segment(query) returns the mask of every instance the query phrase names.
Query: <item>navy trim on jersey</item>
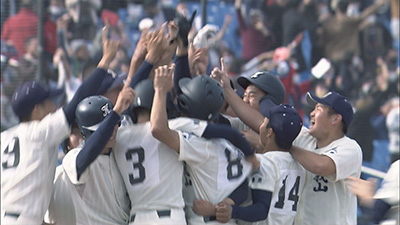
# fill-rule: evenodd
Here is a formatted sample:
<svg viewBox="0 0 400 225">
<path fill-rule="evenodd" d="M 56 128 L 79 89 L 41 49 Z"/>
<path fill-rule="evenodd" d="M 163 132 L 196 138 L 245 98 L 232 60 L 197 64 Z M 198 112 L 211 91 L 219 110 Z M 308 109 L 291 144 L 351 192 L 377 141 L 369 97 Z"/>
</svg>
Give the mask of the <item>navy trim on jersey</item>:
<svg viewBox="0 0 400 225">
<path fill-rule="evenodd" d="M 392 206 L 381 199 L 377 199 L 374 204 L 373 211 L 373 218 L 374 224 L 379 224 L 379 223 L 384 217 L 387 212 L 391 207 Z"/>
<path fill-rule="evenodd" d="M 175 91 L 177 95 L 182 94 L 182 91 L 179 86 L 179 80 L 186 77 L 191 79 L 190 67 L 189 66 L 188 55 L 186 54 L 187 55 L 178 56 L 176 57 L 175 62 L 174 81 L 174 85 Z"/>
<path fill-rule="evenodd" d="M 224 124 L 208 124 L 202 136 L 203 137 L 208 139 L 213 138 L 223 138 L 229 141 L 230 142 L 242 151 L 245 156 L 249 156 L 254 154 L 254 150 L 247 141 L 240 133 L 229 126 Z"/>
<path fill-rule="evenodd" d="M 97 157 L 102 151 L 106 145 L 114 131 L 114 127 L 118 124 L 121 118 L 116 112 L 112 111 L 104 120 L 99 127 L 85 142 L 85 144 L 81 151 L 78 154 L 76 160 L 76 166 L 78 178 L 79 181 L 80 176 L 85 170 Z"/>
<path fill-rule="evenodd" d="M 241 204 L 247 199 L 248 195 L 248 183 L 247 179 L 245 179 L 240 186 L 237 187 L 229 196 L 230 199 L 234 201 L 235 205 L 239 205 Z"/>
<path fill-rule="evenodd" d="M 254 222 L 264 220 L 267 218 L 269 212 L 271 201 L 272 196 L 272 192 L 263 190 L 255 189 L 251 189 L 252 198 L 253 204 L 249 206 L 245 207 L 241 207 L 234 205 L 232 207 L 232 218 L 237 219 L 238 219 L 250 222 Z"/>
<path fill-rule="evenodd" d="M 221 114 L 219 114 L 215 121 L 216 123 L 221 124 L 225 124 L 231 126 L 232 126 L 230 122 L 226 117 Z"/>
<path fill-rule="evenodd" d="M 102 83 L 107 74 L 105 70 L 100 68 L 96 68 L 92 74 L 81 84 L 71 101 L 66 105 L 63 108 L 66 118 L 70 126 L 75 120 L 75 111 L 77 106 L 81 101 L 83 99 L 87 97 L 95 94 Z"/>
<path fill-rule="evenodd" d="M 133 90 L 136 85 L 136 84 L 145 79 L 147 79 L 152 69 L 153 69 L 153 65 L 152 64 L 145 60 L 143 62 L 132 78 L 131 81 L 130 86 Z"/>
</svg>

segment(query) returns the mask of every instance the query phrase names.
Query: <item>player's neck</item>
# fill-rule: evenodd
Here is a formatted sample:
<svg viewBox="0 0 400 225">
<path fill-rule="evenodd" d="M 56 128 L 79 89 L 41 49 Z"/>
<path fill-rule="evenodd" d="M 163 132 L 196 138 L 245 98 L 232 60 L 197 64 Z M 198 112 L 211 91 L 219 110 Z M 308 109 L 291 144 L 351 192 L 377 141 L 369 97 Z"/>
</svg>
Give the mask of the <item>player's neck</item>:
<svg viewBox="0 0 400 225">
<path fill-rule="evenodd" d="M 263 150 L 263 154 L 269 152 L 273 151 L 277 151 L 288 152 L 288 150 L 286 149 L 280 148 L 277 144 L 273 142 L 274 143 L 270 143 L 265 146 Z"/>
</svg>

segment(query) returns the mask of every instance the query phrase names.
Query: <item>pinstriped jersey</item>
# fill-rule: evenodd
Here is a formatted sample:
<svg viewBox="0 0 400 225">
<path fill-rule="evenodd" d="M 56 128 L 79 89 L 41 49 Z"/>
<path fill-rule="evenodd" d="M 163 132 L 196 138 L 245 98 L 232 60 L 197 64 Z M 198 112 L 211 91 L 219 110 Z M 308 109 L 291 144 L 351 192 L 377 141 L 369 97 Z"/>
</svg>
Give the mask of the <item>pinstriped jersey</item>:
<svg viewBox="0 0 400 225">
<path fill-rule="evenodd" d="M 179 160 L 185 161 L 187 165 L 187 172 L 190 178 L 190 183 L 192 184 L 195 198 L 209 201 L 213 204 L 217 204 L 229 196 L 247 177 L 251 170 L 251 164 L 244 160 L 244 156 L 242 152 L 225 139 L 213 139 L 207 140 L 203 138 L 199 138 L 189 133 L 179 131 L 180 139 L 180 149 Z M 189 218 L 189 223 L 194 224 L 198 224 L 201 220 L 192 214 L 193 218 Z M 189 207 L 192 200 L 191 198 L 189 201 Z"/>
<path fill-rule="evenodd" d="M 149 121 L 144 123 L 127 125 L 119 130 L 117 137 L 117 144 L 114 151 L 118 166 L 122 176 L 131 200 L 131 215 L 134 215 L 137 211 L 146 210 L 155 210 L 175 208 L 183 208 L 184 204 L 182 193 L 182 183 L 183 167 L 182 162 L 178 161 L 178 155 L 175 151 L 159 141 L 152 136 Z M 179 118 L 168 121 L 170 129 L 182 129 L 193 132 L 196 135 L 201 136 L 207 124 L 206 122 L 185 118 Z"/>
<path fill-rule="evenodd" d="M 56 165 L 57 163 L 58 145 L 68 136 L 70 129 L 63 110 L 59 109 L 54 113 L 48 115 L 40 121 L 35 121 L 22 123 L 1 133 L 1 158 L 2 162 L 1 173 L 1 206 L 2 216 L 5 212 L 20 214 L 21 217 L 27 218 L 34 224 L 41 224 L 49 203 L 52 191 Z"/>
</svg>

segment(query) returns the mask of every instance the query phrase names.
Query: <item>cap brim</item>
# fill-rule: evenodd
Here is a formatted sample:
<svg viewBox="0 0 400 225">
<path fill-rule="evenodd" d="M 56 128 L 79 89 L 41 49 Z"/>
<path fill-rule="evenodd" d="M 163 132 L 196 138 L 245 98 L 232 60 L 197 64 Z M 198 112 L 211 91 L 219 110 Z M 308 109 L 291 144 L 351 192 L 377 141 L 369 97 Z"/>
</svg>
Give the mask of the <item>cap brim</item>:
<svg viewBox="0 0 400 225">
<path fill-rule="evenodd" d="M 260 102 L 259 106 L 260 112 L 261 112 L 263 116 L 268 118 L 270 117 L 270 113 L 271 109 L 272 108 L 277 105 L 270 99 L 266 98 Z"/>
<path fill-rule="evenodd" d="M 124 84 L 125 79 L 126 81 L 127 75 L 128 74 L 123 74 L 125 75 L 121 75 L 115 78 L 111 85 L 107 90 L 108 91 L 112 90 L 117 87 L 125 85 Z"/>
<path fill-rule="evenodd" d="M 328 105 L 329 107 L 329 104 L 324 100 L 318 97 L 310 92 L 307 92 L 306 99 L 307 103 L 311 106 L 313 107 L 318 103 L 320 103 L 324 105 Z"/>
<path fill-rule="evenodd" d="M 252 83 L 249 78 L 241 76 L 242 77 L 240 77 L 237 79 L 237 83 L 244 89 L 248 88 L 246 87 L 248 86 Z"/>
<path fill-rule="evenodd" d="M 49 92 L 48 98 L 56 97 L 62 94 L 64 91 L 63 89 L 51 89 Z"/>
</svg>

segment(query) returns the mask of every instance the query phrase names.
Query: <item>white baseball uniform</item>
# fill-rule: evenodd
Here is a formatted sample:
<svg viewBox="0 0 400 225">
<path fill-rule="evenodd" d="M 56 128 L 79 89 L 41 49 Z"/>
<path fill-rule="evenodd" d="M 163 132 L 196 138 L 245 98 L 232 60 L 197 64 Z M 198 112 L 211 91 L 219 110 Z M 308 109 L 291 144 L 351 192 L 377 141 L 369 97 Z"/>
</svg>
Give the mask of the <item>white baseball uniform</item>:
<svg viewBox="0 0 400 225">
<path fill-rule="evenodd" d="M 68 152 L 64 158 L 62 164 L 64 170 L 68 177 L 67 182 L 71 195 L 75 209 L 76 219 L 76 224 L 89 225 L 95 225 L 100 224 L 104 225 L 119 224 L 127 224 L 129 219 L 129 200 L 123 180 L 118 170 L 113 154 L 107 155 L 98 155 L 96 159 L 86 169 L 78 178 L 76 163 L 77 156 L 82 148 L 75 148 Z"/>
<path fill-rule="evenodd" d="M 113 152 L 116 158 L 118 167 L 121 173 L 131 201 L 130 224 L 186 224 L 185 215 L 183 210 L 184 204 L 182 193 L 182 183 L 183 167 L 182 162 L 178 161 L 178 155 L 175 151 L 159 141 L 152 136 L 150 122 L 144 122 L 146 123 L 132 124 L 122 127 L 117 134 L 117 144 Z M 201 136 L 207 126 L 207 122 L 186 118 L 179 118 L 169 121 L 169 127 L 173 129 L 178 129 L 190 130 L 196 135 Z"/>
<path fill-rule="evenodd" d="M 301 201 L 298 207 L 298 212 L 295 220 L 295 224 L 308 224 L 312 225 L 319 224 L 338 224 L 342 225 L 349 224 L 357 224 L 357 201 L 356 196 L 349 189 L 344 180 L 350 176 L 359 178 L 361 172 L 362 154 L 361 149 L 357 142 L 345 136 L 332 142 L 328 145 L 322 148 L 316 148 L 317 142 L 315 138 L 310 135 L 307 128 L 303 127 L 299 135 L 292 144 L 297 146 L 319 154 L 328 156 L 334 161 L 336 169 L 335 175 L 327 177 L 317 175 L 307 171 L 307 177 L 305 189 L 301 198 L 305 201 Z"/>
<path fill-rule="evenodd" d="M 385 216 L 386 219 L 381 224 L 400 224 L 400 199 L 399 195 L 400 190 L 399 183 L 400 160 L 397 160 L 391 165 L 386 175 L 385 176 L 380 188 L 377 191 L 374 197 L 376 199 L 380 199 L 391 205 L 391 207 Z"/>
<path fill-rule="evenodd" d="M 192 185 L 194 190 L 195 198 L 206 200 L 214 204 L 221 202 L 231 194 L 247 177 L 251 170 L 251 164 L 244 160 L 244 156 L 242 152 L 225 139 L 213 139 L 207 140 L 186 132 L 178 131 L 180 138 L 180 149 L 179 160 L 185 161 L 187 165 L 187 171 L 190 175 Z M 203 217 L 196 215 L 192 212 L 189 212 L 188 224 L 205 224 L 205 221 Z M 206 224 L 219 224 L 217 221 L 212 221 Z M 230 220 L 229 224 L 235 224 L 234 220 Z"/>
<path fill-rule="evenodd" d="M 249 187 L 253 189 L 268 191 L 273 193 L 272 195 L 270 207 L 267 219 L 253 224 L 266 224 L 270 225 L 293 224 L 294 220 L 305 184 L 306 174 L 306 170 L 291 156 L 289 152 L 276 151 L 272 151 L 261 155 L 257 154 L 257 157 L 260 161 L 260 168 L 258 172 L 253 174 L 250 179 Z"/>
<path fill-rule="evenodd" d="M 68 187 L 68 180 L 66 173 L 65 174 L 62 164 L 56 168 L 53 191 L 48 210 L 46 213 L 44 220 L 47 223 L 52 224 L 56 223 L 58 225 L 69 225 L 76 224 L 76 218 L 75 211 L 69 188 Z"/>
<path fill-rule="evenodd" d="M 57 162 L 58 146 L 70 133 L 70 129 L 63 110 L 59 109 L 54 113 L 48 115 L 40 121 L 24 122 L 1 133 L 1 151 L 2 155 L 1 180 L 1 216 L 2 220 L 1 224 L 42 224 L 44 216 L 50 201 Z"/>
</svg>

